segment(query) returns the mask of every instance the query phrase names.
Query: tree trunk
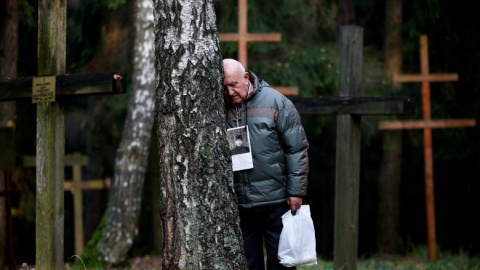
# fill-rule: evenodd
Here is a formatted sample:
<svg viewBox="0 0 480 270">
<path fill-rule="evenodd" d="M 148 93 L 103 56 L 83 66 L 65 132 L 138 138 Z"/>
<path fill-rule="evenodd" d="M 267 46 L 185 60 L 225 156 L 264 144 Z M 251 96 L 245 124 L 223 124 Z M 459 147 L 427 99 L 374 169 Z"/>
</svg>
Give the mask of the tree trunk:
<svg viewBox="0 0 480 270">
<path fill-rule="evenodd" d="M 340 21 L 341 25 L 350 25 L 355 24 L 356 21 L 355 16 L 354 1 L 352 0 L 340 0 Z"/>
<path fill-rule="evenodd" d="M 18 45 L 18 21 L 17 4 L 16 0 L 11 1 L 2 1 L 0 4 L 0 80 L 8 78 L 16 77 L 17 69 L 17 59 L 18 55 L 17 51 Z M 7 223 L 6 216 L 6 205 L 5 196 L 0 196 L 0 269 L 2 269 L 5 263 L 5 259 L 7 242 L 7 234 L 6 227 Z M 15 102 L 2 102 L 0 105 L 0 126 L 14 126 L 15 106 Z M 4 191 L 5 183 L 4 172 L 0 170 L 0 192 Z"/>
<path fill-rule="evenodd" d="M 387 131 L 383 133 L 383 155 L 378 184 L 378 249 L 380 254 L 397 254 L 402 252 L 402 243 L 400 231 L 400 206 L 400 189 L 402 158 L 402 131 Z M 386 5 L 385 54 L 385 65 L 387 72 L 391 75 L 402 72 L 402 41 L 401 37 L 402 15 L 402 0 L 387 0 Z M 395 95 L 400 89 L 400 85 L 393 85 Z"/>
<path fill-rule="evenodd" d="M 102 236 L 97 246 L 98 251 L 102 254 L 102 259 L 111 264 L 116 264 L 124 261 L 138 231 L 137 227 L 141 208 L 142 193 L 148 161 L 151 132 L 154 120 L 153 116 L 155 83 L 154 68 L 154 58 L 153 11 L 153 5 L 151 0 L 136 0 L 135 28 L 136 32 L 134 56 L 134 63 L 132 85 L 132 91 L 125 124 L 120 145 L 117 152 L 115 166 L 114 181 L 109 200 Z"/>
<path fill-rule="evenodd" d="M 11 78 L 16 77 L 17 68 L 18 48 L 18 23 L 17 0 L 10 0 L 8 1 L 2 1 L 0 4 L 0 74 L 0 78 Z"/>
<path fill-rule="evenodd" d="M 212 1 L 155 0 L 155 46 L 156 60 L 155 65 L 158 81 L 156 92 L 157 132 L 160 164 L 161 212 L 164 229 L 163 269 L 247 269 L 246 262 L 243 251 L 236 196 L 233 187 L 233 176 L 226 138 L 225 123 L 226 119 L 222 92 L 223 84 L 222 60 L 220 55 L 216 22 Z"/>
<path fill-rule="evenodd" d="M 0 80 L 11 78 L 15 78 L 17 74 L 18 46 L 18 23 L 17 0 L 11 0 L 9 1 L 1 1 L 0 6 Z M 14 126 L 15 106 L 14 100 L 9 102 L 0 102 L 0 126 Z"/>
</svg>

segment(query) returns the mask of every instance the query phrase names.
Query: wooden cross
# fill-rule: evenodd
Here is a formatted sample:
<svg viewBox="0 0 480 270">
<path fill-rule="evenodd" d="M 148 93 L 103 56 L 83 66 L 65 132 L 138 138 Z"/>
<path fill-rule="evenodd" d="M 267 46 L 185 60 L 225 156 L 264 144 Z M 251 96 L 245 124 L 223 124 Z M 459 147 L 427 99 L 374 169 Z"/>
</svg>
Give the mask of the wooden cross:
<svg viewBox="0 0 480 270">
<path fill-rule="evenodd" d="M 64 267 L 64 213 L 63 209 L 64 201 L 63 189 L 64 175 L 64 156 L 65 134 L 64 111 L 61 102 L 37 103 L 36 182 L 36 269 L 59 269 Z M 104 94 L 123 93 L 125 89 L 125 82 L 120 75 L 111 73 L 106 77 L 101 74 L 93 81 L 88 81 L 88 75 L 66 75 L 66 0 L 38 0 L 38 76 L 50 76 L 48 81 L 50 92 L 45 96 L 59 95 L 62 91 L 58 88 L 70 89 L 72 95 Z M 0 83 L 0 100 L 14 100 L 25 96 L 16 95 L 18 91 L 24 93 L 32 90 L 32 84 L 21 87 L 17 83 L 21 85 L 24 79 L 18 79 Z M 76 86 L 71 87 L 72 80 L 78 80 Z M 45 84 L 40 83 L 37 85 L 40 91 Z M 66 81 L 66 85 L 61 85 L 62 80 Z M 56 89 L 50 89 L 56 85 Z"/>
<path fill-rule="evenodd" d="M 64 191 L 71 191 L 74 199 L 74 230 L 75 254 L 82 254 L 84 246 L 83 211 L 83 190 L 99 190 L 109 188 L 111 182 L 109 179 L 103 180 L 94 180 L 82 181 L 82 167 L 88 165 L 88 157 L 79 153 L 70 154 L 65 156 L 65 167 L 72 167 L 73 181 L 64 181 Z M 35 156 L 25 156 L 23 159 L 23 167 L 36 167 L 36 160 Z"/>
<path fill-rule="evenodd" d="M 238 33 L 224 33 L 219 34 L 220 41 L 232 42 L 237 41 L 238 43 L 238 61 L 241 62 L 244 67 L 247 68 L 248 58 L 247 42 L 277 42 L 281 41 L 281 34 L 277 33 L 273 33 L 269 34 L 265 33 L 261 34 L 256 34 L 248 33 L 248 21 L 247 0 L 238 0 Z"/>
<path fill-rule="evenodd" d="M 394 75 L 393 79 L 394 83 L 422 82 L 422 112 L 423 120 L 395 121 L 381 121 L 378 127 L 383 130 L 420 129 L 424 130 L 424 152 L 425 174 L 426 204 L 427 216 L 428 252 L 429 260 L 436 261 L 436 247 L 435 224 L 435 213 L 433 171 L 433 161 L 432 128 L 449 128 L 472 127 L 476 125 L 476 121 L 473 119 L 441 120 L 432 120 L 431 116 L 430 95 L 430 82 L 445 82 L 458 80 L 458 74 L 429 74 L 428 47 L 428 39 L 426 35 L 420 36 L 420 58 L 421 74 L 416 74 Z"/>
<path fill-rule="evenodd" d="M 59 156 L 49 157 L 55 161 L 49 160 L 45 155 L 43 160 L 37 160 L 33 157 L 24 161 L 26 166 L 36 166 L 38 175 L 38 168 L 45 163 L 52 164 L 57 171 L 56 175 L 63 177 L 58 183 L 48 185 L 44 188 L 55 188 L 50 196 L 63 198 L 59 200 L 48 199 L 47 201 L 49 209 L 55 209 L 54 205 L 64 205 L 63 196 L 53 195 L 59 191 L 57 184 L 62 186 L 61 190 L 66 189 L 70 189 L 74 190 L 75 235 L 75 248 L 76 254 L 81 254 L 83 246 L 82 189 L 98 189 L 104 187 L 103 181 L 95 181 L 81 182 L 81 166 L 86 165 L 86 157 L 64 157 L 64 151 Z M 56 76 L 56 91 L 55 95 L 59 98 L 70 96 L 118 94 L 125 93 L 126 88 L 125 81 L 121 79 L 121 76 L 114 72 L 107 73 L 78 74 L 70 75 L 60 75 Z M 32 78 L 19 78 L 0 82 L 0 101 L 15 100 L 32 97 Z M 43 233 L 38 231 L 39 223 L 41 223 L 42 227 L 50 226 L 51 230 L 56 230 L 48 237 L 59 237 L 63 238 L 64 233 L 62 224 L 61 228 L 57 225 L 58 219 L 62 219 L 63 223 L 63 212 L 59 213 L 55 211 L 51 214 L 57 222 L 54 221 L 47 217 L 39 222 L 38 213 L 39 204 L 44 205 L 41 207 L 47 207 L 43 202 L 39 202 L 37 197 L 37 236 Z M 64 166 L 72 166 L 74 174 L 73 183 L 64 182 L 63 175 Z M 54 123 L 52 129 L 56 132 L 64 133 L 64 123 Z M 49 147 L 53 146 L 52 144 L 64 144 L 64 136 L 55 138 Z M 37 156 L 46 150 L 40 146 L 37 137 Z M 47 258 L 38 258 L 38 250 L 44 251 L 44 249 L 37 249 L 37 261 L 48 260 Z M 37 115 L 37 125 L 41 122 Z M 63 265 L 63 257 L 59 259 Z M 57 165 L 60 160 L 63 165 Z M 63 250 L 63 239 L 61 249 Z M 56 253 L 53 250 L 48 252 Z M 57 218 L 60 214 L 62 218 Z M 51 136 L 47 134 L 43 136 Z M 62 170 L 61 174 L 58 170 Z"/>
<path fill-rule="evenodd" d="M 232 42 L 238 42 L 238 60 L 246 69 L 248 62 L 248 51 L 247 46 L 248 42 L 277 42 L 281 41 L 281 34 L 277 33 L 266 33 L 258 34 L 248 33 L 248 23 L 247 0 L 238 0 L 238 33 L 219 33 L 219 41 Z M 285 95 L 298 95 L 298 88 L 294 87 L 283 87 L 275 86 L 274 88 L 278 91 Z"/>
<path fill-rule="evenodd" d="M 295 105 L 300 114 L 308 114 L 337 115 L 336 144 L 335 197 L 334 244 L 334 269 L 357 269 L 358 237 L 358 220 L 360 169 L 361 115 L 384 115 L 407 114 L 413 113 L 413 103 L 409 98 L 362 97 L 362 76 L 363 28 L 356 26 L 341 26 L 340 31 L 340 82 L 339 97 L 333 98 L 312 98 L 288 97 Z"/>
</svg>

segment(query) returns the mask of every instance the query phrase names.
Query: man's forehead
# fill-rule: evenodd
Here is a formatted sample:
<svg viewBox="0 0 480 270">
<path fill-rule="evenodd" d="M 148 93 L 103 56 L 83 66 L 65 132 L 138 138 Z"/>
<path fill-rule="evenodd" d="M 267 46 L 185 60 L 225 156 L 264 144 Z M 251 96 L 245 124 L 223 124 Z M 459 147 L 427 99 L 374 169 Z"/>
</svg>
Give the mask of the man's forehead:
<svg viewBox="0 0 480 270">
<path fill-rule="evenodd" d="M 224 78 L 225 82 L 231 83 L 234 82 L 238 82 L 241 78 L 240 74 L 233 72 L 231 72 L 225 71 L 225 75 Z"/>
<path fill-rule="evenodd" d="M 224 82 L 227 84 L 238 83 L 238 80 L 234 78 L 230 78 L 226 76 L 225 77 Z"/>
</svg>

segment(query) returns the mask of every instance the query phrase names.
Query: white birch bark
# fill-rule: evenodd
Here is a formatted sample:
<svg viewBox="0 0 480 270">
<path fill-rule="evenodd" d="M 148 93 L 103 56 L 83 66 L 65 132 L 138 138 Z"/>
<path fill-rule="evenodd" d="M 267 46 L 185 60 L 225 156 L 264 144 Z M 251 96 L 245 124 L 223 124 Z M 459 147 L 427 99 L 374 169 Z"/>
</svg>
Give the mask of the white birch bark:
<svg viewBox="0 0 480 270">
<path fill-rule="evenodd" d="M 187 1 L 183 0 L 155 0 L 155 65 L 158 81 L 156 91 L 157 132 L 160 164 L 161 212 L 164 230 L 164 252 L 163 269 L 247 269 L 243 252 L 236 197 L 233 188 L 233 177 L 226 139 L 224 102 L 222 93 L 223 85 L 222 59 L 219 50 L 218 36 L 212 0 Z"/>
<path fill-rule="evenodd" d="M 117 264 L 124 260 L 138 232 L 138 222 L 140 213 L 142 194 L 148 160 L 149 149 L 153 122 L 155 80 L 154 57 L 153 12 L 153 4 L 151 0 L 136 0 L 135 26 L 134 61 L 132 81 L 132 91 L 125 124 L 122 137 L 116 157 L 114 179 L 106 215 L 105 225 L 102 232 L 102 236 L 97 246 L 97 250 L 102 254 L 102 260 L 110 264 Z"/>
</svg>

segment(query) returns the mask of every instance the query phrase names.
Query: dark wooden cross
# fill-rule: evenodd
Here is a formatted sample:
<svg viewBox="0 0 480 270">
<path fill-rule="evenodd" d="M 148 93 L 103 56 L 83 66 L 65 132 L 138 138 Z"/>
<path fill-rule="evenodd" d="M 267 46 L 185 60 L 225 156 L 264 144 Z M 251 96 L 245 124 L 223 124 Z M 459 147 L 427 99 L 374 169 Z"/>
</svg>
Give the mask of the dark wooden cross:
<svg viewBox="0 0 480 270">
<path fill-rule="evenodd" d="M 437 128 L 449 128 L 472 127 L 476 125 L 475 119 L 467 119 L 447 120 L 443 119 L 437 120 L 432 120 L 431 115 L 430 92 L 430 82 L 449 82 L 458 80 L 458 74 L 429 74 L 428 47 L 428 39 L 425 34 L 420 37 L 420 58 L 421 74 L 414 74 L 394 75 L 393 80 L 395 83 L 422 82 L 422 120 L 394 121 L 381 121 L 379 127 L 383 130 L 423 129 L 424 133 L 424 152 L 425 174 L 426 208 L 427 216 L 428 254 L 431 261 L 436 261 L 435 211 L 434 194 L 433 167 L 432 129 Z"/>
<path fill-rule="evenodd" d="M 394 98 L 362 97 L 362 75 L 363 28 L 356 26 L 341 26 L 340 31 L 340 81 L 339 98 L 311 98 L 289 97 L 296 107 L 300 114 L 308 114 L 337 115 L 336 142 L 335 198 L 334 239 L 334 269 L 357 269 L 358 218 L 360 171 L 361 115 L 384 115 L 407 114 L 413 113 L 413 105 L 411 100 L 407 98 Z"/>
<path fill-rule="evenodd" d="M 36 269 L 64 269 L 64 155 L 65 135 L 64 110 L 61 102 L 37 103 L 36 182 Z M 34 100 L 41 100 L 47 97 L 58 96 L 125 93 L 126 83 L 119 74 L 114 73 L 66 75 L 66 51 L 66 0 L 38 0 L 38 76 L 49 76 L 40 78 L 39 82 L 35 79 L 30 78 L 9 80 L 0 83 L 0 101 L 30 97 Z M 39 95 L 32 96 L 32 88 L 40 91 Z"/>
<path fill-rule="evenodd" d="M 219 33 L 219 41 L 232 42 L 238 42 L 238 60 L 246 69 L 248 65 L 248 51 L 247 46 L 248 42 L 277 42 L 281 41 L 281 34 L 277 33 L 264 33 L 258 34 L 248 33 L 248 19 L 247 0 L 238 0 L 238 33 Z M 285 95 L 298 95 L 298 88 L 294 87 L 283 87 L 275 86 L 274 88 L 278 91 Z"/>
</svg>

